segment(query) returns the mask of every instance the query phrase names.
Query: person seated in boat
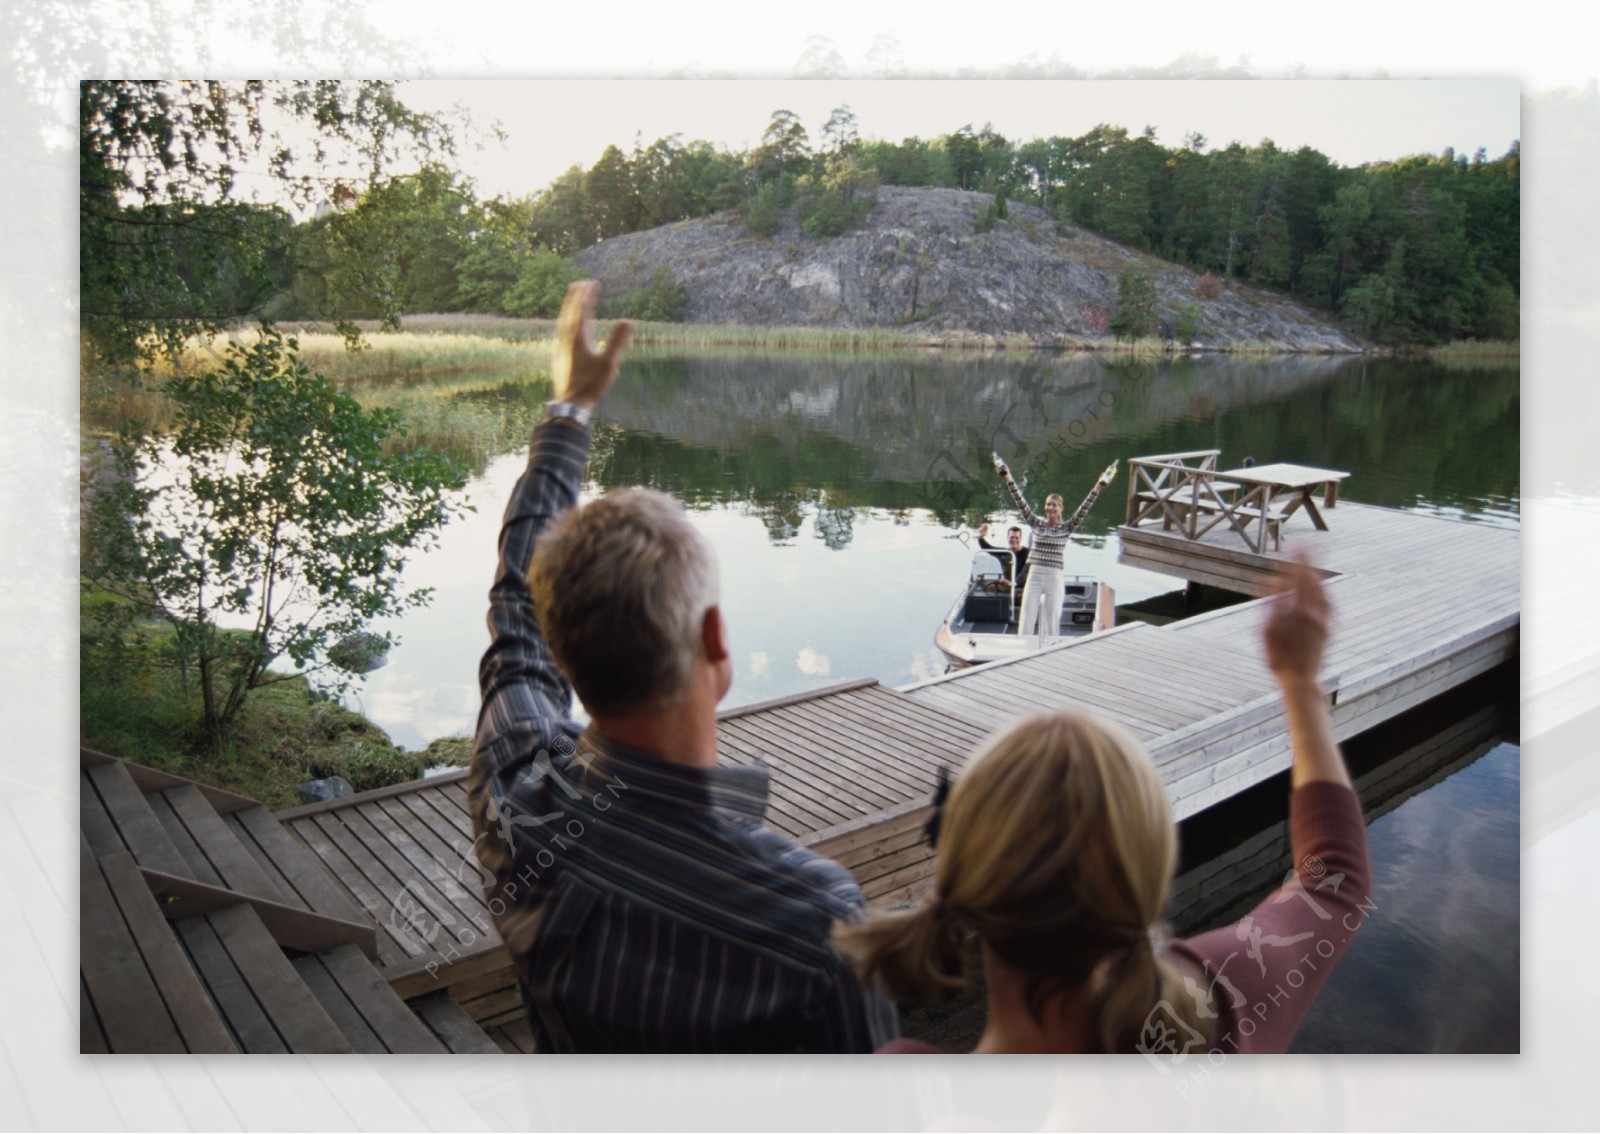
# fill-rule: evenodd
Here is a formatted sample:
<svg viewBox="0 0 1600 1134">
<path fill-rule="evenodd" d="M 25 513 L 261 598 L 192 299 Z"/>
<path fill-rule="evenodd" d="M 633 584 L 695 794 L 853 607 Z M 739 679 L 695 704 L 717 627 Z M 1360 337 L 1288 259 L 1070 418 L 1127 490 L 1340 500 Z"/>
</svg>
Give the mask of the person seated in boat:
<svg viewBox="0 0 1600 1134">
<path fill-rule="evenodd" d="M 1082 522 L 1103 490 L 1111 483 L 1116 471 L 1116 461 L 1106 468 L 1071 518 L 1063 521 L 1064 499 L 1054 492 L 1045 499 L 1045 517 L 1038 516 L 1027 502 L 1005 462 L 997 458 L 995 465 L 1025 521 L 1032 530 L 1029 570 L 1020 604 L 1019 633 L 1044 638 L 1056 636 L 1065 599 L 1065 548 L 1069 538 Z"/>
<path fill-rule="evenodd" d="M 1007 581 L 1020 585 L 1026 582 L 1029 549 L 1022 543 L 1022 529 L 1016 525 L 1011 526 L 1007 533 L 1007 545 L 1003 547 L 992 543 L 987 538 L 991 525 L 985 522 L 978 530 L 978 543 L 983 549 L 993 551 L 1009 551 L 1010 555 L 997 556 Z"/>
<path fill-rule="evenodd" d="M 987 1017 L 976 1052 L 1141 1052 L 1167 1070 L 1185 1073 L 1213 1052 L 1283 1052 L 1369 910 L 1371 869 L 1361 807 L 1333 733 L 1328 700 L 1318 680 L 1330 609 L 1316 572 L 1298 562 L 1289 571 L 1289 590 L 1271 604 L 1264 632 L 1265 657 L 1282 693 L 1292 752 L 1289 822 L 1294 867 L 1280 886 L 1240 921 L 1187 939 L 1167 939 L 1159 923 L 1178 863 L 1176 830 L 1161 777 L 1141 745 L 1122 727 L 1086 712 L 1060 711 L 1026 719 L 987 743 L 956 781 L 929 827 L 937 849 L 932 893 L 918 908 L 838 930 L 837 938 L 867 979 L 880 979 L 902 1002 L 948 997 L 965 984 L 967 943 L 978 937 L 987 991 Z M 891 1052 L 933 1052 L 926 1043 L 905 1038 L 885 1046 Z"/>
<path fill-rule="evenodd" d="M 770 774 L 764 765 L 719 765 L 716 706 L 730 688 L 732 669 L 713 553 L 672 497 L 651 490 L 621 489 L 578 507 L 590 442 L 588 419 L 616 380 L 629 325 L 617 323 L 603 352 L 589 345 L 597 284 L 574 283 L 559 314 L 551 371 L 554 397 L 505 512 L 489 606 L 491 643 L 480 664 L 481 707 L 467 787 L 476 858 L 483 868 L 487 904 L 516 969 L 527 1018 L 539 1052 L 869 1052 L 898 1034 L 894 1005 L 859 978 L 831 944 L 832 928 L 864 914 L 863 894 L 848 871 L 764 824 Z M 574 690 L 591 718 L 586 728 L 571 717 Z"/>
<path fill-rule="evenodd" d="M 1007 531 L 1007 546 L 1003 548 L 989 542 L 987 538 L 990 526 L 987 522 L 978 529 L 978 544 L 987 551 L 1009 551 L 1010 555 L 997 556 L 1002 566 L 1006 580 L 1012 585 L 1012 621 L 1016 622 L 1020 614 L 1022 592 L 1027 580 L 1029 549 L 1023 545 L 1021 527 L 1013 524 Z"/>
</svg>

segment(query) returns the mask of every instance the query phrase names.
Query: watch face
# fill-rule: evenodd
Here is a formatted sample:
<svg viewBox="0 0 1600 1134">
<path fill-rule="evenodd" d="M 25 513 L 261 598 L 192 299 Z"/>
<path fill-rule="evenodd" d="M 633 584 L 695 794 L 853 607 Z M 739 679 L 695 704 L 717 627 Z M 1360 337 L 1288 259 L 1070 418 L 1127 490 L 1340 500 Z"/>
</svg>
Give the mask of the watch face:
<svg viewBox="0 0 1600 1134">
<path fill-rule="evenodd" d="M 568 402 L 549 402 L 546 408 L 546 418 L 568 417 L 582 424 L 587 425 L 592 415 L 590 409 Z"/>
</svg>

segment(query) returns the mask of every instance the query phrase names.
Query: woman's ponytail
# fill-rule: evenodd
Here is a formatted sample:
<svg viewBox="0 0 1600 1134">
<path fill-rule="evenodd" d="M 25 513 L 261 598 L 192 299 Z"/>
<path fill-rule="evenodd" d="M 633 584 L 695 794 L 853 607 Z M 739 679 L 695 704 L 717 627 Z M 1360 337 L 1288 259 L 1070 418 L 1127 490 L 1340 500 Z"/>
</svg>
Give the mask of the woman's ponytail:
<svg viewBox="0 0 1600 1134">
<path fill-rule="evenodd" d="M 1111 959 L 1098 1007 L 1101 1045 L 1105 1052 L 1128 1053 L 1137 1050 L 1154 1013 L 1162 1007 L 1195 1033 L 1210 1039 L 1208 1022 L 1201 1016 L 1200 1007 L 1185 987 L 1183 975 L 1171 959 L 1157 952 L 1150 936 L 1146 933 L 1119 957 Z"/>
</svg>

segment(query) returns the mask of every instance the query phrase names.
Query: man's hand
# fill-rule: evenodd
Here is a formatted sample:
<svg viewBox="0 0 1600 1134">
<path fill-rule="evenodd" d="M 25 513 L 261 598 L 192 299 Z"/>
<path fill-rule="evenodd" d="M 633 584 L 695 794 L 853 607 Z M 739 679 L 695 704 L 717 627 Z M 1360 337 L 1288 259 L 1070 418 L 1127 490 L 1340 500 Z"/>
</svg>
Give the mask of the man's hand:
<svg viewBox="0 0 1600 1134">
<path fill-rule="evenodd" d="M 622 355 L 631 335 L 631 324 L 625 320 L 615 323 L 603 352 L 596 353 L 591 340 L 594 309 L 599 292 L 599 284 L 594 281 L 579 281 L 570 285 L 558 318 L 551 371 L 554 402 L 570 402 L 593 409 L 610 390 L 616 379 Z"/>
<path fill-rule="evenodd" d="M 1320 578 L 1306 560 L 1298 558 L 1288 562 L 1280 581 L 1282 595 L 1271 604 L 1263 633 L 1267 663 L 1282 684 L 1317 680 L 1324 648 L 1327 640 L 1330 604 Z"/>
<path fill-rule="evenodd" d="M 987 539 L 990 527 L 989 523 L 985 523 L 980 526 L 977 534 L 980 539 Z"/>
<path fill-rule="evenodd" d="M 1099 483 L 1103 486 L 1109 486 L 1115 478 L 1117 467 L 1117 461 L 1114 460 L 1099 477 Z"/>
</svg>

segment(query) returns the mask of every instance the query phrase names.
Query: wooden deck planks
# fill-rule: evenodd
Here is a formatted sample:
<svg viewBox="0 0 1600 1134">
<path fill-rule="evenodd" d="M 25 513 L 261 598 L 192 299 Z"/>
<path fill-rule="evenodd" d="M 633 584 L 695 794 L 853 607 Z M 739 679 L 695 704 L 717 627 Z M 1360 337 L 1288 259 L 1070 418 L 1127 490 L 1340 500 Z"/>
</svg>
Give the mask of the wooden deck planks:
<svg viewBox="0 0 1600 1134">
<path fill-rule="evenodd" d="M 771 767 L 771 786 L 769 794 L 769 818 L 775 811 L 779 817 L 774 824 L 789 833 L 826 827 L 843 821 L 854 813 L 804 774 L 790 774 L 790 754 L 776 752 L 759 736 L 733 730 L 725 725 L 720 732 L 720 744 L 725 754 L 741 757 L 740 762 L 749 763 L 759 758 Z"/>
<path fill-rule="evenodd" d="M 720 741 L 752 759 L 759 758 L 771 766 L 771 795 L 773 804 L 793 815 L 803 824 L 831 825 L 855 814 L 857 809 L 850 807 L 808 776 L 800 773 L 791 774 L 791 766 L 802 769 L 809 762 L 805 756 L 779 746 L 770 738 L 744 724 L 742 719 L 725 723 L 719 731 Z"/>
<path fill-rule="evenodd" d="M 88 994 L 81 1002 L 80 1033 L 92 1038 L 98 1030 L 110 1051 L 148 1054 L 181 1053 L 187 1050 L 182 1037 L 142 956 L 139 941 L 124 919 L 94 854 L 80 854 L 80 973 Z"/>
<path fill-rule="evenodd" d="M 262 806 L 238 810 L 228 817 L 248 836 L 247 847 L 258 849 L 260 858 L 271 864 L 282 881 L 283 900 L 292 904 L 294 899 L 314 911 L 349 920 L 360 920 L 364 915 L 328 869 L 308 848 Z"/>
<path fill-rule="evenodd" d="M 741 723 L 758 731 L 772 743 L 785 745 L 791 753 L 791 768 L 798 770 L 803 768 L 807 777 L 825 786 L 830 796 L 857 811 L 868 812 L 892 805 L 899 795 L 884 783 L 881 772 L 856 758 L 849 744 L 826 734 L 789 710 L 783 710 L 783 717 L 754 724 L 747 718 Z"/>
<path fill-rule="evenodd" d="M 797 735 L 811 738 L 819 761 L 847 783 L 853 780 L 880 796 L 889 804 L 899 801 L 908 792 L 920 791 L 931 782 L 935 772 L 923 765 L 916 753 L 899 735 L 880 726 L 867 727 L 829 704 L 812 706 L 798 705 L 787 708 L 776 724 L 792 728 Z"/>
<path fill-rule="evenodd" d="M 940 764 L 959 766 L 999 725 L 1053 705 L 1080 705 L 1120 720 L 1151 749 L 1179 813 L 1190 814 L 1288 765 L 1288 747 L 1275 684 L 1261 654 L 1262 604 L 1248 603 L 1168 626 L 1132 625 L 1030 656 L 895 690 L 857 682 L 725 713 L 718 726 L 724 759 L 732 765 L 764 760 L 772 772 L 769 823 L 849 865 L 875 902 L 914 896 L 926 883 L 932 860 L 920 833 Z M 1310 548 L 1330 577 L 1337 622 L 1325 663 L 1339 736 L 1367 728 L 1507 658 L 1516 650 L 1518 534 L 1345 502 L 1329 518 L 1329 533 L 1291 519 L 1282 551 L 1258 557 L 1234 533 L 1218 530 L 1188 547 L 1141 528 L 1130 558 L 1156 553 L 1264 591 L 1277 559 Z M 370 912 L 375 898 L 390 905 L 414 873 L 413 895 L 463 919 L 484 916 L 478 895 L 453 889 L 448 880 L 472 839 L 463 785 L 458 778 L 319 809 L 294 820 L 296 837 L 323 845 L 325 864 Z M 466 1009 L 493 1020 L 517 1010 L 491 973 Z M 1459 602 L 1459 567 L 1472 562 L 1484 602 Z M 424 961 L 426 949 L 390 966 L 398 976 Z"/>
<path fill-rule="evenodd" d="M 369 880 L 359 864 L 348 856 L 342 846 L 332 838 L 322 826 L 321 819 L 328 812 L 319 812 L 291 821 L 292 828 L 336 875 L 351 896 L 378 928 L 379 963 L 385 968 L 403 963 L 428 951 L 394 916 L 393 898 Z"/>
<path fill-rule="evenodd" d="M 386 839 L 368 822 L 359 806 L 314 814 L 313 820 L 380 894 L 387 907 L 382 919 L 389 928 L 419 954 L 436 953 L 447 944 L 454 945 L 478 937 L 478 931 L 469 927 L 450 901 L 438 892 L 425 876 L 392 861 L 397 857 Z"/>
<path fill-rule="evenodd" d="M 292 963 L 296 971 L 350 1044 L 355 1054 L 372 1055 L 387 1054 L 389 1050 L 342 989 L 323 963 L 323 958 L 317 954 L 307 954 L 295 959 Z"/>
<path fill-rule="evenodd" d="M 185 861 L 145 795 L 134 783 L 123 762 L 115 760 L 90 766 L 86 771 L 122 841 L 140 864 L 172 873 L 188 873 Z"/>
<path fill-rule="evenodd" d="M 855 732 L 836 722 L 831 726 L 799 712 L 791 704 L 764 714 L 741 717 L 728 723 L 729 731 L 757 738 L 773 750 L 787 752 L 790 766 L 808 769 L 808 774 L 828 784 L 830 796 L 858 809 L 863 806 L 869 809 L 892 802 L 896 793 L 885 781 L 889 774 L 858 760 L 859 739 Z"/>
<path fill-rule="evenodd" d="M 159 794 L 165 798 L 222 885 L 230 889 L 281 902 L 284 896 L 259 864 L 234 835 L 222 818 L 194 785 L 168 788 Z"/>
<path fill-rule="evenodd" d="M 158 791 L 147 796 L 148 805 L 161 824 L 181 858 L 179 864 L 175 869 L 156 868 L 177 876 L 190 877 L 210 885 L 219 886 L 225 885 L 172 807 L 170 801 Z M 141 860 L 141 865 L 149 865 Z"/>
<path fill-rule="evenodd" d="M 133 858 L 124 854 L 102 859 L 99 864 L 124 921 L 137 944 L 143 961 L 188 1052 L 223 1053 L 236 1050 L 211 1006 L 199 982 Z"/>
<path fill-rule="evenodd" d="M 101 857 L 125 851 L 126 847 L 92 781 L 89 777 L 88 769 L 80 769 L 80 829 L 94 856 Z"/>
<path fill-rule="evenodd" d="M 485 932 L 489 923 L 488 909 L 480 895 L 462 884 L 463 866 L 458 852 L 438 839 L 426 824 L 407 820 L 408 813 L 402 808 L 398 818 L 389 812 L 394 796 L 383 800 L 374 800 L 356 809 L 388 842 L 417 876 L 426 879 L 436 893 L 449 902 L 462 919 L 476 927 L 478 935 Z M 475 880 L 478 876 L 474 870 L 470 876 Z"/>
<path fill-rule="evenodd" d="M 253 910 L 242 904 L 208 913 L 205 918 L 236 967 L 236 971 L 288 1051 L 304 1053 L 350 1053 L 351 1045 L 305 984 Z"/>
<path fill-rule="evenodd" d="M 378 1039 L 384 1050 L 396 1054 L 442 1054 L 446 1049 L 422 1021 L 412 1012 L 365 957 L 350 945 L 322 953 L 318 959 L 345 999 L 359 1014 L 364 1024 Z"/>
<path fill-rule="evenodd" d="M 452 1054 L 503 1054 L 501 1047 L 482 1029 L 472 1019 L 447 992 L 437 992 L 408 1002 L 410 1007 L 428 1026 Z M 521 1025 L 528 1037 L 527 1051 L 532 1051 L 531 1031 L 524 1020 Z"/>
<path fill-rule="evenodd" d="M 195 972 L 200 978 L 239 1050 L 252 1053 L 285 1053 L 288 1049 L 205 915 L 181 919 L 172 923 Z"/>
</svg>

